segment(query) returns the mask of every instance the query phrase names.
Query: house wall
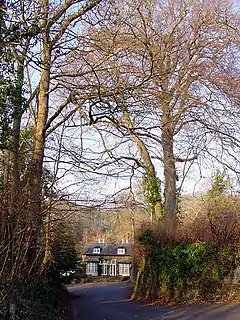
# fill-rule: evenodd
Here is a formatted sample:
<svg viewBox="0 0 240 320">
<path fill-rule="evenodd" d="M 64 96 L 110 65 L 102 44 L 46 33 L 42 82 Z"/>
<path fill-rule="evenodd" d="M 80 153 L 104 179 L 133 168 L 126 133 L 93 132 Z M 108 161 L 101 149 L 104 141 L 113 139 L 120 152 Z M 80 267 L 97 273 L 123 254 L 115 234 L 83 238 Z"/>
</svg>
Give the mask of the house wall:
<svg viewBox="0 0 240 320">
<path fill-rule="evenodd" d="M 131 275 L 126 273 L 127 269 L 128 269 L 126 265 L 127 263 L 129 266 L 129 272 L 130 272 L 132 260 L 130 256 L 118 256 L 120 255 L 112 256 L 106 256 L 108 257 L 102 256 L 91 255 L 83 257 L 85 262 L 86 262 L 86 275 L 94 276 L 98 276 L 98 267 L 99 261 L 104 261 L 108 262 L 107 267 L 106 265 L 107 275 L 112 275 L 118 276 L 116 275 L 126 276 Z M 111 260 L 115 260 L 117 264 L 111 264 Z M 120 268 L 120 263 L 121 265 L 125 264 L 125 267 L 121 266 Z"/>
</svg>

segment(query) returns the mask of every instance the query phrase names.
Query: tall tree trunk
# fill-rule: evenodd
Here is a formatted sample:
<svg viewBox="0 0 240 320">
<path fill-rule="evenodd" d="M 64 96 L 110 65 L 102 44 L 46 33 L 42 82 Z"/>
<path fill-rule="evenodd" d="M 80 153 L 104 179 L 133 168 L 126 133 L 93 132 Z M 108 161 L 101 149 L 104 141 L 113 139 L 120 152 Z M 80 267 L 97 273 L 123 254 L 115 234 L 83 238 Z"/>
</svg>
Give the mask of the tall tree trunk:
<svg viewBox="0 0 240 320">
<path fill-rule="evenodd" d="M 17 85 L 16 92 L 17 90 L 17 95 L 13 112 L 13 128 L 11 148 L 11 181 L 10 204 L 10 215 L 14 215 L 19 208 L 19 203 L 20 181 L 20 176 L 19 161 L 20 163 L 19 154 L 20 133 L 23 105 L 23 101 L 22 94 L 23 86 L 24 70 L 23 61 L 18 61 L 17 74 Z"/>
<path fill-rule="evenodd" d="M 45 224 L 45 237 L 44 242 L 45 240 L 44 247 L 44 255 L 41 267 L 41 274 L 46 277 L 49 270 L 49 264 L 51 260 L 52 256 L 51 255 L 51 213 L 50 208 L 47 213 Z"/>
<path fill-rule="evenodd" d="M 36 125 L 35 129 L 34 144 L 33 157 L 31 167 L 31 175 L 30 179 L 31 183 L 30 197 L 31 203 L 32 208 L 36 214 L 41 214 L 41 184 L 43 168 L 44 151 L 45 143 L 45 135 L 44 130 L 47 122 L 49 107 L 49 95 L 50 77 L 51 55 L 51 50 L 49 42 L 49 37 L 47 29 L 48 2 L 49 1 L 44 1 L 46 19 L 45 20 L 45 25 L 43 26 L 42 37 L 42 69 L 40 79 L 39 91 L 38 100 L 38 107 Z"/>
<path fill-rule="evenodd" d="M 177 209 L 176 186 L 176 171 L 174 153 L 173 148 L 174 144 L 173 131 L 171 117 L 169 113 L 167 108 L 163 108 L 162 125 L 162 145 L 163 149 L 164 171 L 164 176 L 165 184 L 164 188 L 165 210 L 165 220 L 166 226 L 169 231 L 173 230 L 175 225 L 176 219 Z"/>
<path fill-rule="evenodd" d="M 35 261 L 34 258 L 37 248 L 37 239 L 40 231 L 42 218 L 41 214 L 42 212 L 42 181 L 43 165 L 45 141 L 45 128 L 47 121 L 49 109 L 49 95 L 50 79 L 51 57 L 51 51 L 49 33 L 47 28 L 49 7 L 48 0 L 44 0 L 43 3 L 43 7 L 44 15 L 42 31 L 42 62 L 40 79 L 38 101 L 38 107 L 34 139 L 34 146 L 29 179 L 30 193 L 30 206 L 29 219 L 31 223 L 31 227 L 32 239 L 29 258 L 32 263 Z"/>
<path fill-rule="evenodd" d="M 14 236 L 16 235 L 21 224 L 19 221 L 19 215 L 21 206 L 20 187 L 19 149 L 20 145 L 20 134 L 22 114 L 23 108 L 23 92 L 24 62 L 22 58 L 17 61 L 17 72 L 16 91 L 16 95 L 13 108 L 13 123 L 11 139 L 10 146 L 10 159 L 9 163 L 10 177 L 10 188 L 9 192 L 8 215 L 7 238 L 9 247 L 8 254 L 9 255 L 8 262 L 8 268 L 11 273 L 12 280 L 16 276 L 15 269 L 17 257 L 16 256 L 16 248 L 19 248 L 18 238 Z"/>
<path fill-rule="evenodd" d="M 6 233 L 6 228 L 8 217 L 8 211 L 9 187 L 9 152 L 6 148 L 2 150 L 1 161 L 2 174 L 1 179 L 1 189 L 3 206 L 1 212 L 1 236 Z"/>
<path fill-rule="evenodd" d="M 161 200 L 156 200 L 157 198 L 161 199 L 160 190 L 158 185 L 158 181 L 153 163 L 148 150 L 145 144 L 139 137 L 135 132 L 133 126 L 131 119 L 125 107 L 124 108 L 123 112 L 125 119 L 125 121 L 129 130 L 130 135 L 131 139 L 135 144 L 140 154 L 142 161 L 144 164 L 144 168 L 146 173 L 146 177 L 148 181 L 149 187 L 150 185 L 149 192 L 153 194 L 152 195 L 153 203 L 151 203 L 150 210 L 151 218 L 151 222 L 155 222 L 160 220 L 162 216 L 162 204 Z"/>
<path fill-rule="evenodd" d="M 13 131 L 12 140 L 11 161 L 11 185 L 10 206 L 10 210 L 13 215 L 16 210 L 17 210 L 16 205 L 18 204 L 18 200 L 20 189 L 20 182 L 19 161 L 19 147 L 20 133 L 21 119 L 21 115 L 18 115 L 14 118 L 13 123 Z"/>
</svg>

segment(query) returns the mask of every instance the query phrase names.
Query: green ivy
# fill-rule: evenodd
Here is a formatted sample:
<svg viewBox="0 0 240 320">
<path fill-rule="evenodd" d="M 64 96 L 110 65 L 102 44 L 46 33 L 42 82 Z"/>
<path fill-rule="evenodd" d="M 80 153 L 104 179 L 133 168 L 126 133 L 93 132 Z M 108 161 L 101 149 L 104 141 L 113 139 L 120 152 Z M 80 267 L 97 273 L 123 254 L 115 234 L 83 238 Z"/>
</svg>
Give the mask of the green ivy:
<svg viewBox="0 0 240 320">
<path fill-rule="evenodd" d="M 142 187 L 144 199 L 150 211 L 153 212 L 155 211 L 155 206 L 158 204 L 162 205 L 161 206 L 161 208 L 163 208 L 162 204 L 161 191 L 161 183 L 160 179 L 150 177 L 150 174 L 146 173 L 143 178 L 142 183 Z M 159 219 L 161 219 L 161 217 L 156 217 Z"/>
<path fill-rule="evenodd" d="M 142 297 L 149 299 L 155 299 L 160 297 L 162 300 L 168 302 L 173 299 L 182 301 L 190 294 L 197 294 L 200 300 L 203 300 L 211 294 L 213 296 L 221 286 L 223 279 L 233 274 L 239 263 L 239 251 L 238 247 L 234 245 L 218 246 L 215 244 L 196 241 L 192 243 L 181 242 L 177 243 L 169 243 L 158 238 L 151 229 L 144 231 L 139 237 L 139 243 L 145 247 L 144 266 L 141 264 L 141 271 L 138 275 L 135 287 L 134 294 L 135 298 Z"/>
<path fill-rule="evenodd" d="M 150 179 L 148 175 L 149 174 L 145 174 L 143 178 L 143 183 L 142 181 L 144 197 L 147 204 L 151 206 L 154 206 L 156 203 L 161 201 L 161 194 L 160 196 L 161 184 L 160 179 Z"/>
</svg>

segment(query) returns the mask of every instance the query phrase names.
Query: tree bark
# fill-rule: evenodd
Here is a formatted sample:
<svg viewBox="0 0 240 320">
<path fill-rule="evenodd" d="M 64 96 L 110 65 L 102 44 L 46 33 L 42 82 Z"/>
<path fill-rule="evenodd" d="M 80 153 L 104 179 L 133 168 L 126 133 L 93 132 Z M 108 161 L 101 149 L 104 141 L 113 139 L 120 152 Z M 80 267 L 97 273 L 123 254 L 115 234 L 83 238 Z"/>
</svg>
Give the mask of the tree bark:
<svg viewBox="0 0 240 320">
<path fill-rule="evenodd" d="M 158 183 L 155 169 L 151 158 L 148 150 L 145 144 L 138 136 L 134 131 L 133 125 L 130 117 L 127 111 L 123 110 L 125 121 L 129 130 L 130 136 L 132 141 L 134 142 L 136 146 L 139 151 L 141 158 L 144 164 L 144 168 L 146 173 L 147 178 L 149 181 L 150 185 L 157 186 Z M 157 201 L 152 207 L 150 210 L 151 218 L 151 223 L 156 222 L 160 220 L 162 216 L 162 205 L 161 201 Z M 158 190 L 159 195 L 160 197 L 160 190 Z"/>
<path fill-rule="evenodd" d="M 14 265 L 16 261 L 16 255 L 15 257 L 16 249 L 17 245 L 14 236 L 17 232 L 17 228 L 22 224 L 17 222 L 19 222 L 19 214 L 21 205 L 20 202 L 20 178 L 19 163 L 20 161 L 19 156 L 20 134 L 22 114 L 23 104 L 23 95 L 22 97 L 23 83 L 24 69 L 22 61 L 18 61 L 17 70 L 16 93 L 13 109 L 13 122 L 12 133 L 10 137 L 9 165 L 9 191 L 8 206 L 7 211 L 8 213 L 6 229 L 6 239 L 8 247 L 9 248 L 7 252 L 8 257 L 7 262 L 7 267 L 11 272 L 13 278 L 15 276 L 14 271 Z"/>
<path fill-rule="evenodd" d="M 37 254 L 38 238 L 41 229 L 42 221 L 42 180 L 43 166 L 45 142 L 45 127 L 47 122 L 49 110 L 49 95 L 50 79 L 51 57 L 51 49 L 49 36 L 49 32 L 47 27 L 48 23 L 49 5 L 48 0 L 43 0 L 43 6 L 44 16 L 42 30 L 42 60 L 40 80 L 39 87 L 38 104 L 37 117 L 35 129 L 33 154 L 30 168 L 29 185 L 30 189 L 29 194 L 30 203 L 29 208 L 29 221 L 30 225 L 31 241 L 28 256 L 28 263 L 33 266 L 37 262 L 35 258 Z M 37 270 L 32 267 L 33 276 Z"/>
<path fill-rule="evenodd" d="M 31 207 L 35 216 L 41 213 L 41 184 L 43 168 L 44 151 L 45 143 L 45 127 L 47 122 L 49 107 L 49 94 L 50 78 L 51 56 L 51 50 L 49 42 L 49 37 L 47 29 L 48 2 L 49 0 L 44 1 L 45 11 L 45 24 L 43 28 L 42 35 L 42 41 L 43 45 L 42 50 L 42 69 L 40 79 L 38 101 L 38 105 L 37 120 L 35 129 L 34 144 L 33 157 L 31 167 L 30 185 L 31 187 L 30 193 Z"/>
<path fill-rule="evenodd" d="M 48 210 L 45 223 L 45 235 L 44 252 L 44 256 L 41 267 L 41 274 L 46 277 L 49 270 L 49 264 L 51 260 L 52 256 L 51 255 L 51 212 L 52 211 Z"/>
<path fill-rule="evenodd" d="M 22 92 L 23 88 L 24 68 L 22 58 L 21 61 L 18 61 L 17 76 L 17 97 L 15 103 L 13 114 L 13 131 L 12 135 L 11 156 L 11 181 L 10 204 L 10 215 L 14 215 L 17 211 L 19 207 L 19 203 L 20 181 L 20 172 L 19 165 L 20 161 L 19 156 L 19 147 L 20 139 L 21 121 L 22 117 L 23 103 Z"/>
<path fill-rule="evenodd" d="M 1 189 L 3 206 L 1 209 L 1 236 L 6 233 L 6 227 L 8 219 L 8 210 L 9 190 L 9 152 L 7 149 L 3 149 L 2 152 L 1 159 L 2 175 L 1 179 L 2 191 Z"/>
<path fill-rule="evenodd" d="M 177 210 L 176 185 L 176 171 L 174 153 L 173 146 L 174 148 L 174 140 L 172 124 L 171 116 L 170 116 L 168 108 L 163 108 L 162 125 L 162 145 L 163 149 L 164 171 L 164 181 L 165 179 L 164 191 L 165 207 L 164 205 L 165 215 L 165 221 L 167 230 L 171 231 L 175 226 Z"/>
</svg>

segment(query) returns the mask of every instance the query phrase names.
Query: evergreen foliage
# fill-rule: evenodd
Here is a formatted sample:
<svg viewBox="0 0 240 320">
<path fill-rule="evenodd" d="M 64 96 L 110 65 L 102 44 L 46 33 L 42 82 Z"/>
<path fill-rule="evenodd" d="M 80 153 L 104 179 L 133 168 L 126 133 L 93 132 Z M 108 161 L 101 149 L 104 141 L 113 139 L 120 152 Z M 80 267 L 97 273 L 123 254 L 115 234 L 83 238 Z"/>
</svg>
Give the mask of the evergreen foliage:
<svg viewBox="0 0 240 320">
<path fill-rule="evenodd" d="M 228 190 L 231 184 L 230 179 L 225 170 L 222 172 L 221 173 L 219 169 L 217 169 L 214 176 L 211 188 L 207 193 L 207 196 L 210 198 L 216 198 L 220 196 L 225 194 Z"/>
<path fill-rule="evenodd" d="M 215 243 L 196 241 L 189 243 L 185 241 L 173 241 L 159 237 L 151 230 L 147 228 L 139 237 L 139 242 L 143 248 L 143 256 L 141 259 L 138 270 L 138 274 L 133 297 L 136 298 L 158 300 L 162 303 L 190 302 L 214 300 L 221 296 L 222 290 L 226 285 L 223 281 L 229 277 L 233 277 L 234 272 L 239 264 L 240 260 L 238 244 L 231 244 L 219 245 Z"/>
</svg>

